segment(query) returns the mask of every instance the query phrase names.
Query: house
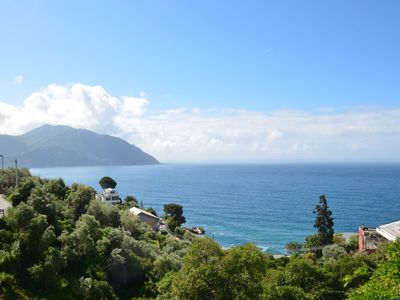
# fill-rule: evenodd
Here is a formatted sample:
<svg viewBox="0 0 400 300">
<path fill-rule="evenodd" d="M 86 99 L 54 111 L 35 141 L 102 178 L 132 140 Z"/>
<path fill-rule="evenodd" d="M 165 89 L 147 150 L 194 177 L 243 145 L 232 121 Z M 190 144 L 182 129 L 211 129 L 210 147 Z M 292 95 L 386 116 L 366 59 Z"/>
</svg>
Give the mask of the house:
<svg viewBox="0 0 400 300">
<path fill-rule="evenodd" d="M 370 253 L 374 252 L 377 248 L 377 244 L 384 242 L 395 241 L 400 238 L 400 220 L 392 223 L 381 225 L 376 228 L 372 228 L 364 227 L 363 225 L 359 227 L 359 252 L 363 252 Z"/>
<path fill-rule="evenodd" d="M 377 244 L 385 241 L 387 240 L 383 237 L 378 233 L 377 233 L 375 228 L 364 227 L 363 225 L 359 227 L 359 244 L 358 242 L 359 247 L 358 252 L 365 252 L 369 254 L 370 253 L 374 252 L 377 248 Z"/>
<path fill-rule="evenodd" d="M 395 241 L 399 239 L 400 237 L 400 221 L 397 221 L 395 222 L 383 225 L 380 226 L 376 228 L 376 231 L 388 240 L 391 241 Z"/>
<path fill-rule="evenodd" d="M 152 227 L 154 229 L 152 230 L 158 231 L 160 227 L 161 219 L 151 213 L 144 210 L 136 207 L 133 207 L 129 209 L 129 211 L 138 217 L 140 221 L 146 223 Z"/>
<path fill-rule="evenodd" d="M 122 202 L 122 201 L 118 193 L 115 189 L 111 188 L 107 188 L 102 192 L 104 193 L 100 193 L 96 194 L 96 199 L 111 204 L 121 204 Z"/>
</svg>

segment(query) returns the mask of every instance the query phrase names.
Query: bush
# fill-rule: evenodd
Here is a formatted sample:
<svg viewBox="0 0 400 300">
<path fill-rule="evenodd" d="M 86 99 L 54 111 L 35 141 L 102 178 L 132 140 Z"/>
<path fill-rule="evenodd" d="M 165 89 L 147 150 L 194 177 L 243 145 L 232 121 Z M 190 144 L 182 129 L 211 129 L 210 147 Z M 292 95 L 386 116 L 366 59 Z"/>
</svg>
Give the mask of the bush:
<svg viewBox="0 0 400 300">
<path fill-rule="evenodd" d="M 335 245 L 330 245 L 323 248 L 322 253 L 322 259 L 326 262 L 333 260 L 337 260 L 345 256 L 346 256 L 346 252 L 345 248 L 339 245 L 333 244 Z"/>
</svg>

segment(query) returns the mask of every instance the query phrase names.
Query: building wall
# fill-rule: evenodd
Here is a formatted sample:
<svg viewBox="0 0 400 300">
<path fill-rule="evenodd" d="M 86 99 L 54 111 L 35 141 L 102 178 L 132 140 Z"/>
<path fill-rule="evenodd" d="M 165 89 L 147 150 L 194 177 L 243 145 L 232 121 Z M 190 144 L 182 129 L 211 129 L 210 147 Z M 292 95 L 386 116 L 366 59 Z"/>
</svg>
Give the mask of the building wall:
<svg viewBox="0 0 400 300">
<path fill-rule="evenodd" d="M 359 229 L 358 233 L 359 239 L 358 246 L 359 244 L 358 251 L 359 252 L 363 252 L 364 248 L 365 248 L 364 243 L 364 231 L 362 226 L 360 226 Z"/>
<path fill-rule="evenodd" d="M 155 230 L 158 230 L 159 228 L 159 219 L 156 219 L 149 216 L 145 214 L 141 213 L 138 216 L 141 222 L 147 223 L 149 225 Z"/>
</svg>

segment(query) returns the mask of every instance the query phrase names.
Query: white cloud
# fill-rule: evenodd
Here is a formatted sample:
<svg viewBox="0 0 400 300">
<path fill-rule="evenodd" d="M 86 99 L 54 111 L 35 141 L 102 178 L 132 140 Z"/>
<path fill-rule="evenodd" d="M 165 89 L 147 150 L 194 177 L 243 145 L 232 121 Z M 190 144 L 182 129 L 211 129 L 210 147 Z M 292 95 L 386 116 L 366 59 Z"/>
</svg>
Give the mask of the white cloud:
<svg viewBox="0 0 400 300">
<path fill-rule="evenodd" d="M 18 85 L 22 84 L 24 80 L 24 76 L 20 75 L 17 75 L 14 79 L 14 83 Z"/>
<path fill-rule="evenodd" d="M 150 103 L 142 92 L 138 97 L 117 97 L 110 95 L 102 86 L 89 86 L 81 84 L 74 84 L 69 86 L 51 85 L 45 89 L 31 94 L 20 107 L 0 102 L 0 132 L 19 134 L 43 124 L 63 124 L 118 136 L 128 140 L 163 161 L 187 161 L 228 160 L 232 161 L 255 160 L 343 160 L 376 159 L 399 160 L 400 146 L 400 108 L 358 108 L 352 111 L 341 112 L 335 109 L 318 113 L 311 113 L 289 110 L 272 112 L 268 114 L 243 110 L 226 109 L 222 110 L 203 110 L 196 108 L 173 108 L 154 115 L 145 114 Z"/>
</svg>

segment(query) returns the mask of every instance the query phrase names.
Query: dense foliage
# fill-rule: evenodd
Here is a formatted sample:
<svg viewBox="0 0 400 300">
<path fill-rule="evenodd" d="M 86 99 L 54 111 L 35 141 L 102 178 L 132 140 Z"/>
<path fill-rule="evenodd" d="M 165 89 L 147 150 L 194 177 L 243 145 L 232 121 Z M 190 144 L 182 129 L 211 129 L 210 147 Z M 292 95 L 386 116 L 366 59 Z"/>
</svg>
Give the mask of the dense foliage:
<svg viewBox="0 0 400 300">
<path fill-rule="evenodd" d="M 164 215 L 167 222 L 171 230 L 175 230 L 175 228 L 179 227 L 184 223 L 187 221 L 183 215 L 183 207 L 178 204 L 170 203 L 164 205 Z"/>
<path fill-rule="evenodd" d="M 67 187 L 61 179 L 53 180 L 43 179 L 30 175 L 28 170 L 22 170 L 20 174 L 20 185 L 14 188 L 13 170 L 6 170 L 0 177 L 0 183 L 7 198 L 13 202 L 13 206 L 0 221 L 0 298 L 15 298 L 24 299 L 35 298 L 58 299 L 130 299 L 134 297 L 152 297 L 157 295 L 154 286 L 167 272 L 180 270 L 182 260 L 190 243 L 190 235 L 178 239 L 174 236 L 154 232 L 149 226 L 141 222 L 123 206 L 119 207 L 106 204 L 94 199 L 95 191 L 91 188 L 77 183 Z"/>
<path fill-rule="evenodd" d="M 103 189 L 112 188 L 114 189 L 117 186 L 117 182 L 112 178 L 108 176 L 104 176 L 99 180 L 99 184 Z"/>
<path fill-rule="evenodd" d="M 95 200 L 93 188 L 78 184 L 66 186 L 62 179 L 52 180 L 31 176 L 28 170 L 20 170 L 20 186 L 14 188 L 13 170 L 6 170 L 0 177 L 0 185 L 7 197 L 14 205 L 0 221 L 0 299 L 156 299 L 160 300 L 173 299 L 322 299 L 390 299 L 400 296 L 400 247 L 399 243 L 383 244 L 373 255 L 355 253 L 356 239 L 347 240 L 337 234 L 332 237 L 332 244 L 322 248 L 321 257 L 305 247 L 319 241 L 318 234 L 308 237 L 304 245 L 292 242 L 287 248 L 293 254 L 289 257 L 274 258 L 251 243 L 225 250 L 209 238 L 196 238 L 187 231 L 180 235 L 162 234 L 154 231 L 127 210 L 128 205 L 112 206 Z M 181 209 L 174 205 L 167 215 L 172 220 Z M 136 205 L 137 200 L 131 197 L 129 203 Z M 183 215 L 175 221 L 182 222 Z"/>
</svg>

